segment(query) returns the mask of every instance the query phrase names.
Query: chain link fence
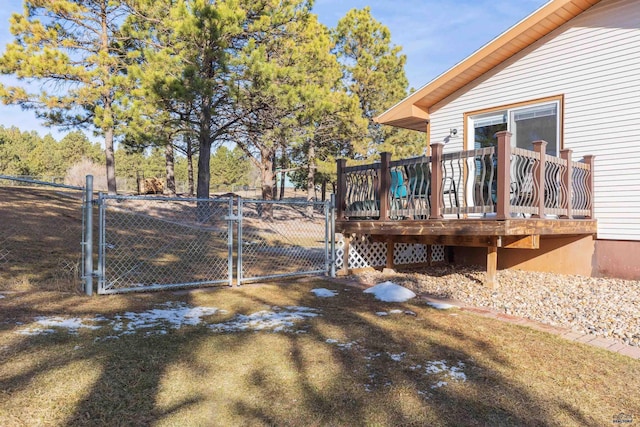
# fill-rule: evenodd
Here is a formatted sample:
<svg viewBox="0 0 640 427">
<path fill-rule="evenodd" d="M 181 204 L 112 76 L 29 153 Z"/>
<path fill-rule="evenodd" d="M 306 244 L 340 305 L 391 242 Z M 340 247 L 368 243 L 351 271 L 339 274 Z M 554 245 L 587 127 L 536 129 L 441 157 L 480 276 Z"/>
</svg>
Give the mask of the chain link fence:
<svg viewBox="0 0 640 427">
<path fill-rule="evenodd" d="M 298 275 L 327 273 L 329 269 L 329 223 L 330 203 L 246 200 L 232 196 L 213 199 L 195 199 L 137 196 L 113 196 L 101 195 L 98 201 L 99 211 L 98 292 L 103 294 L 173 288 L 197 287 L 218 284 L 238 285 L 248 281 Z"/>
<path fill-rule="evenodd" d="M 100 216 L 98 273 L 98 292 L 103 294 L 177 287 L 192 287 L 223 283 L 232 284 L 232 230 L 233 198 L 203 199 L 132 196 L 102 196 L 98 201 Z"/>
<path fill-rule="evenodd" d="M 335 268 L 329 249 L 331 230 L 331 203 L 323 202 L 246 200 L 234 195 L 208 199 L 174 197 L 93 195 L 93 177 L 87 177 L 86 188 L 36 180 L 29 177 L 12 177 L 0 175 L 0 289 L 30 289 L 93 292 L 95 282 L 99 293 L 104 294 L 161 289 L 196 287 L 219 284 L 230 285 L 273 278 L 312 274 L 327 274 Z"/>
<path fill-rule="evenodd" d="M 43 181 L 27 177 L 16 177 L 0 175 L 0 288 L 7 290 L 20 290 L 32 288 L 43 290 L 74 291 L 81 289 L 82 265 L 83 217 L 83 188 L 60 184 L 55 180 Z"/>
<path fill-rule="evenodd" d="M 240 220 L 238 244 L 238 284 L 249 281 L 296 275 L 328 273 L 330 268 L 329 242 L 330 224 L 330 202 L 313 202 L 240 200 L 238 204 L 238 216 Z"/>
</svg>

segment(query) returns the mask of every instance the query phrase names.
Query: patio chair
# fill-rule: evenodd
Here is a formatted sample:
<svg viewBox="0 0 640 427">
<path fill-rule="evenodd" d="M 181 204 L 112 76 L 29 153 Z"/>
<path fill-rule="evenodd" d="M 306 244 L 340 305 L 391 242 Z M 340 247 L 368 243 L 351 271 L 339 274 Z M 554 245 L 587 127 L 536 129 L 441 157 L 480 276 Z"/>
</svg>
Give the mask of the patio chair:
<svg viewBox="0 0 640 427">
<path fill-rule="evenodd" d="M 408 196 L 407 186 L 405 182 L 403 173 L 401 169 L 395 169 L 390 172 L 391 178 L 390 188 L 391 202 L 391 210 L 399 210 L 403 209 L 406 205 L 407 200 Z M 394 216 L 390 219 L 402 219 L 405 217 Z"/>
</svg>

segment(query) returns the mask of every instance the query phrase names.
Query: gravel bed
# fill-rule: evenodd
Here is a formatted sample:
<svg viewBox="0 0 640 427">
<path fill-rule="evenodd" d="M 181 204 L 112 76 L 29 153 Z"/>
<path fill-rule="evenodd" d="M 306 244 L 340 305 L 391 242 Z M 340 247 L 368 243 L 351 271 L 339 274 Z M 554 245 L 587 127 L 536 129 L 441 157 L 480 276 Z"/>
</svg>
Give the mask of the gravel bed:
<svg viewBox="0 0 640 427">
<path fill-rule="evenodd" d="M 611 338 L 628 345 L 640 346 L 640 281 L 563 275 L 545 273 L 505 270 L 498 272 L 498 284 L 495 289 L 490 289 L 482 284 L 484 272 L 481 268 L 442 266 L 423 269 L 419 272 L 400 272 L 386 273 L 371 271 L 359 273 L 356 277 L 368 284 L 375 284 L 385 280 L 391 280 L 416 292 L 431 295 L 435 297 L 454 299 L 475 307 L 486 307 L 508 314 L 537 321 L 554 326 L 566 327 L 580 333 L 587 333 L 602 337 Z"/>
</svg>

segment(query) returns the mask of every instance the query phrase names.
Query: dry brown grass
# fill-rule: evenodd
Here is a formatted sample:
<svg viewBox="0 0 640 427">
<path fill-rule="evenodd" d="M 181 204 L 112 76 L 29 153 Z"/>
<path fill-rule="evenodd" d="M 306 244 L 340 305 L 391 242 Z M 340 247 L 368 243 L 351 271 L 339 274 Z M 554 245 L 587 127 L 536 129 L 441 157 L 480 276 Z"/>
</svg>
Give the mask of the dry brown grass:
<svg viewBox="0 0 640 427">
<path fill-rule="evenodd" d="M 640 399 L 635 381 L 640 375 L 640 361 L 528 329 L 483 318 L 467 312 L 433 310 L 418 300 L 402 304 L 381 303 L 354 287 L 316 279 L 285 284 L 253 285 L 236 288 L 88 298 L 72 294 L 19 292 L 6 294 L 0 301 L 0 424 L 4 426 L 25 425 L 409 425 L 612 425 L 614 417 L 622 412 L 640 420 Z M 44 336 L 26 336 L 15 333 L 38 316 L 94 316 L 97 312 L 109 317 L 125 311 L 142 311 L 167 301 L 181 301 L 196 306 L 217 307 L 228 311 L 207 317 L 206 323 L 220 323 L 238 314 L 249 314 L 275 306 L 304 306 L 319 309 L 321 316 L 303 321 L 297 329 L 306 329 L 306 333 L 241 332 L 217 334 L 203 325 L 169 329 L 167 334 L 146 336 L 144 331 L 114 339 L 104 339 L 112 330 L 81 330 L 77 336 L 62 332 Z M 438 378 L 415 366 L 442 360 L 450 366 L 463 361 L 467 380 L 432 389 Z M 309 291 L 316 286 L 338 290 L 335 298 L 317 298 Z M 393 308 L 412 311 L 416 314 L 375 315 Z M 401 360 L 395 362 L 390 356 L 405 353 Z M 350 348 L 340 348 L 337 343 L 352 343 Z"/>
<path fill-rule="evenodd" d="M 81 192 L 49 188 L 0 187 L 0 290 L 37 290 L 79 291 L 80 287 L 79 273 L 81 257 L 82 221 L 82 210 Z"/>
<path fill-rule="evenodd" d="M 632 416 L 636 425 L 640 419 L 640 397 L 635 383 L 640 374 L 640 361 L 528 329 L 476 316 L 468 312 L 435 311 L 419 301 L 402 304 L 384 304 L 352 287 L 320 280 L 245 286 L 241 288 L 94 297 L 89 298 L 79 295 L 77 277 L 64 277 L 65 263 L 80 259 L 79 201 L 49 190 L 0 189 L 0 236 L 9 236 L 0 247 L 12 249 L 0 267 L 0 323 L 0 426 L 65 425 L 568 425 L 610 425 L 620 412 Z M 41 316 L 92 317 L 98 314 L 111 318 L 126 311 L 141 312 L 168 301 L 179 301 L 196 306 L 213 306 L 227 311 L 205 318 L 208 323 L 225 322 L 237 314 L 249 314 L 275 306 L 300 305 L 320 309 L 321 316 L 301 322 L 307 333 L 238 332 L 217 334 L 203 325 L 169 329 L 167 334 L 146 336 L 145 331 L 111 340 L 108 328 L 31 336 L 15 333 Z M 428 361 L 444 361 L 451 367 L 462 361 L 467 380 L 432 389 L 433 384 L 442 378 L 424 373 Z M 321 299 L 309 292 L 315 286 L 338 290 L 338 297 Z M 416 313 L 379 316 L 374 313 L 399 308 Z M 171 264 L 171 258 L 155 260 Z M 404 354 L 398 362 L 391 358 Z"/>
</svg>

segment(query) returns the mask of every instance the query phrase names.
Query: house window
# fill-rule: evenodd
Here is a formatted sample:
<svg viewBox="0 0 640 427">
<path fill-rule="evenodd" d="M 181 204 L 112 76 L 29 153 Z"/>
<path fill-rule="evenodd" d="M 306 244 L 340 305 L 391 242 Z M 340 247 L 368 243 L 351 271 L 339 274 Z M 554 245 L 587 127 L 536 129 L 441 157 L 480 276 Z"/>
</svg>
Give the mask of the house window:
<svg viewBox="0 0 640 427">
<path fill-rule="evenodd" d="M 533 150 L 532 142 L 539 140 L 547 141 L 546 155 L 558 156 L 560 148 L 560 101 L 551 101 L 542 103 L 516 107 L 469 115 L 469 129 L 473 129 L 473 133 L 469 132 L 468 147 L 475 148 L 493 146 L 497 144 L 496 132 L 506 130 L 512 132 L 511 144 L 516 147 Z"/>
</svg>

